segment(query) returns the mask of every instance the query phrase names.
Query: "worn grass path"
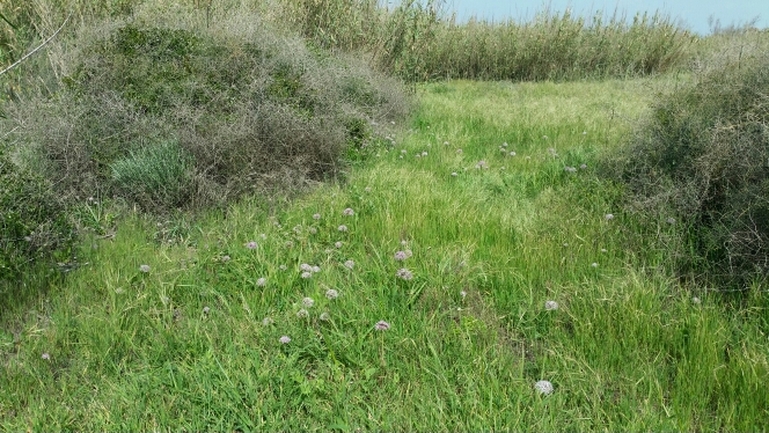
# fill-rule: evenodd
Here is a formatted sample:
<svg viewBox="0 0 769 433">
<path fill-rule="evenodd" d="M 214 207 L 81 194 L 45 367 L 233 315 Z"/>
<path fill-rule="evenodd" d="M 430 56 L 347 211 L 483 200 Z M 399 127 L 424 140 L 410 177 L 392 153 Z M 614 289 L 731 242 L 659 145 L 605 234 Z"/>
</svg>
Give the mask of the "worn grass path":
<svg viewBox="0 0 769 433">
<path fill-rule="evenodd" d="M 660 220 L 656 231 L 618 207 L 621 189 L 595 175 L 597 159 L 619 143 L 663 81 L 637 80 L 554 84 L 439 82 L 419 87 L 420 108 L 409 131 L 395 136 L 392 143 L 369 149 L 351 167 L 345 183 L 324 185 L 295 201 L 255 198 L 192 222 L 180 217 L 161 225 L 129 215 L 119 221 L 114 239 L 89 239 L 79 260 L 88 264 L 15 303 L 4 294 L 0 316 L 0 428 L 6 430 L 321 430 L 355 431 L 604 430 L 764 430 L 768 428 L 769 316 L 765 294 L 747 294 L 740 302 L 705 291 L 679 288 L 667 277 L 665 241 L 674 238 L 677 227 Z M 96 203 L 87 205 L 93 227 L 109 224 L 114 210 Z M 551 395 L 540 395 L 533 386 L 540 379 L 553 383 Z M 30 275 L 26 284 L 37 285 L 42 275 Z"/>
</svg>

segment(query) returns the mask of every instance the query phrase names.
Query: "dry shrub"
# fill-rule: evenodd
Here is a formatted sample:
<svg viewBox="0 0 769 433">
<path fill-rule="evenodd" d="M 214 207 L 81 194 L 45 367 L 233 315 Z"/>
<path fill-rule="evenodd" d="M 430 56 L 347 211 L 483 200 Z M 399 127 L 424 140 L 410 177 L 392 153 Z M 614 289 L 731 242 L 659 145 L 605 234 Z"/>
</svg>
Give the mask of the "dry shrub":
<svg viewBox="0 0 769 433">
<path fill-rule="evenodd" d="M 51 98 L 29 100 L 14 107 L 11 139 L 18 148 L 33 149 L 31 162 L 43 166 L 65 196 L 121 195 L 148 209 L 164 211 L 179 207 L 192 208 L 225 202 L 246 193 L 281 187 L 291 188 L 335 176 L 343 164 L 342 157 L 351 146 L 363 146 L 376 138 L 377 126 L 403 119 L 409 108 L 407 93 L 399 82 L 376 73 L 364 64 L 320 50 L 310 51 L 301 39 L 281 35 L 253 15 L 241 14 L 215 22 L 207 27 L 168 27 L 152 24 L 168 21 L 159 17 L 127 23 L 114 21 L 82 31 L 67 62 L 63 87 Z M 163 152 L 169 142 L 190 158 L 190 167 L 180 168 L 179 152 Z"/>
<path fill-rule="evenodd" d="M 769 52 L 744 45 L 749 38 L 727 50 L 717 50 L 691 83 L 659 99 L 648 118 L 614 162 L 614 174 L 630 187 L 634 207 L 652 215 L 669 212 L 688 229 L 684 240 L 673 253 L 677 256 L 679 273 L 697 275 L 719 283 L 721 287 L 743 287 L 757 278 L 762 279 L 769 274 L 769 143 Z"/>
</svg>

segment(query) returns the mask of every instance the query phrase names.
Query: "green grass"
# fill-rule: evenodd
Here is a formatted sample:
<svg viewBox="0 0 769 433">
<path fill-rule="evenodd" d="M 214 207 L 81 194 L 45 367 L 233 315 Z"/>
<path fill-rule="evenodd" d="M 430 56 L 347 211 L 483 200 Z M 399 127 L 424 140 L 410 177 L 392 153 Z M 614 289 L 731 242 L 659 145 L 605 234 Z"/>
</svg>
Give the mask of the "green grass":
<svg viewBox="0 0 769 433">
<path fill-rule="evenodd" d="M 0 428 L 7 430 L 290 430 L 468 431 L 489 430 L 719 430 L 768 430 L 767 297 L 757 289 L 738 301 L 710 292 L 679 287 L 669 276 L 666 253 L 657 240 L 677 227 L 662 224 L 654 236 L 638 231 L 639 221 L 615 206 L 622 190 L 594 175 L 598 158 L 618 144 L 661 83 L 661 79 L 552 84 L 446 82 L 419 86 L 421 106 L 408 131 L 396 136 L 393 144 L 372 148 L 350 169 L 344 185 L 324 184 L 299 199 L 255 197 L 194 220 L 173 219 L 161 225 L 129 213 L 119 220 L 114 238 L 93 237 L 84 243 L 80 268 L 50 282 L 37 296 L 1 295 L 0 351 L 4 372 L 0 377 Z M 553 382 L 555 391 L 540 397 L 532 385 L 541 378 Z M 321 268 L 309 278 L 300 277 L 303 262 Z M 410 281 L 395 277 L 401 267 L 414 273 Z M 414 254 L 400 263 L 394 253 L 408 249 Z M 392 324 L 388 332 L 373 329 L 380 319 Z M 558 301 L 558 310 L 545 311 L 546 300 Z M 331 287 L 340 293 L 335 300 L 324 296 Z M 314 299 L 313 307 L 302 306 L 305 296 Z M 305 319 L 296 316 L 303 307 L 310 313 Z M 32 274 L 28 284 L 42 285 Z"/>
</svg>

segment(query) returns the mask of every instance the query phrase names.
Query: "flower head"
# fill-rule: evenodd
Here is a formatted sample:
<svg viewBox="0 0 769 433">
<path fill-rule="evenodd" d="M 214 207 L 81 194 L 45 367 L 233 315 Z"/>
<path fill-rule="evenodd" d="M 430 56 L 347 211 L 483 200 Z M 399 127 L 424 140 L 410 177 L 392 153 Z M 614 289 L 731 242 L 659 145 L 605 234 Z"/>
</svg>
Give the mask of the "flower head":
<svg viewBox="0 0 769 433">
<path fill-rule="evenodd" d="M 397 261 L 401 261 L 406 260 L 409 256 L 406 251 L 397 251 L 394 256 L 394 259 Z"/>
<path fill-rule="evenodd" d="M 397 277 L 407 281 L 413 279 L 413 275 L 409 270 L 405 268 L 400 268 L 396 273 Z"/>
<path fill-rule="evenodd" d="M 42 354 L 41 357 L 44 360 L 50 360 L 50 354 L 46 352 Z"/>
<path fill-rule="evenodd" d="M 559 307 L 558 303 L 557 302 L 552 300 L 549 300 L 545 302 L 545 309 L 549 311 L 557 310 Z"/>
<path fill-rule="evenodd" d="M 343 244 L 341 241 L 336 241 L 334 245 L 336 249 L 342 248 Z"/>
<path fill-rule="evenodd" d="M 608 221 L 612 220 L 613 218 L 614 220 L 614 215 L 611 213 L 609 213 L 605 215 L 605 219 Z"/>
<path fill-rule="evenodd" d="M 315 220 L 319 220 L 321 217 L 322 216 L 318 213 L 314 213 L 316 214 L 313 214 L 312 218 Z"/>
<path fill-rule="evenodd" d="M 375 330 L 380 331 L 386 331 L 390 329 L 390 324 L 384 320 L 380 320 L 374 325 Z"/>
<path fill-rule="evenodd" d="M 257 244 L 255 241 L 251 241 L 247 243 L 246 246 L 249 249 L 256 249 L 258 245 Z"/>
<path fill-rule="evenodd" d="M 339 294 L 337 290 L 333 289 L 328 289 L 325 294 L 326 298 L 327 298 L 331 300 L 338 298 Z"/>
<path fill-rule="evenodd" d="M 345 225 L 341 225 L 338 227 L 338 231 L 343 232 L 347 232 L 348 230 L 347 226 Z"/>
<path fill-rule="evenodd" d="M 331 320 L 330 314 L 327 312 L 323 312 L 319 317 L 320 320 L 325 322 Z"/>
<path fill-rule="evenodd" d="M 206 306 L 204 306 L 203 311 L 202 309 L 203 314 L 208 314 L 210 311 L 210 307 Z"/>
<path fill-rule="evenodd" d="M 282 344 L 287 344 L 291 342 L 291 338 L 285 335 L 280 337 L 279 342 Z"/>
<path fill-rule="evenodd" d="M 309 297 L 305 297 L 302 301 L 302 305 L 307 308 L 311 308 L 314 304 L 314 300 L 313 299 Z"/>
<path fill-rule="evenodd" d="M 354 268 L 355 264 L 356 263 L 352 260 L 347 260 L 346 262 L 345 260 L 344 266 L 351 270 Z"/>
<path fill-rule="evenodd" d="M 548 395 L 552 393 L 554 389 L 552 383 L 549 381 L 545 380 L 541 380 L 537 382 L 536 382 L 534 386 L 535 390 L 539 393 L 543 395 Z"/>
<path fill-rule="evenodd" d="M 262 277 L 260 277 L 256 282 L 256 286 L 260 287 L 264 287 L 266 284 L 266 278 Z"/>
<path fill-rule="evenodd" d="M 302 318 L 306 318 L 309 316 L 309 312 L 305 309 L 303 308 L 296 312 L 297 317 Z"/>
<path fill-rule="evenodd" d="M 263 317 L 262 324 L 264 326 L 268 326 L 274 323 L 274 321 L 273 319 L 269 317 L 265 317 L 264 319 Z"/>
<path fill-rule="evenodd" d="M 301 273 L 301 278 L 306 279 L 308 279 L 312 277 L 312 272 L 306 271 Z"/>
<path fill-rule="evenodd" d="M 348 207 L 349 208 L 344 209 L 343 214 L 345 216 L 352 216 L 354 215 L 354 211 L 353 209 Z"/>
<path fill-rule="evenodd" d="M 150 266 L 146 264 L 142 264 L 139 268 L 142 273 L 148 273 L 150 270 Z"/>
</svg>

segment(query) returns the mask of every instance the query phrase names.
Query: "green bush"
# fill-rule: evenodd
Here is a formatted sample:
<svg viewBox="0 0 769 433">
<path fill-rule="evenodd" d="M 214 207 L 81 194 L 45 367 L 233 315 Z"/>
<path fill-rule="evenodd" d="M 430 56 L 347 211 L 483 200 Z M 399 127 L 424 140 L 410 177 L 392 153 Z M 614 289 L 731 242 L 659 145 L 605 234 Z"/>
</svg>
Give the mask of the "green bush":
<svg viewBox="0 0 769 433">
<path fill-rule="evenodd" d="M 659 99 L 648 118 L 614 162 L 615 175 L 628 185 L 633 195 L 632 205 L 652 215 L 665 215 L 681 223 L 681 232 L 685 237 L 673 252 L 678 259 L 678 271 L 686 275 L 701 276 L 724 287 L 742 287 L 754 280 L 769 276 L 769 118 L 769 53 L 764 50 L 750 50 L 743 46 L 736 46 L 729 53 L 719 52 L 717 58 L 711 58 L 708 67 L 692 82 Z"/>
<path fill-rule="evenodd" d="M 47 183 L 37 174 L 21 168 L 8 157 L 4 149 L 0 149 L 0 279 L 6 281 L 15 278 L 33 263 L 58 257 L 67 254 L 75 237 L 64 206 L 51 191 L 51 185 Z"/>
</svg>

